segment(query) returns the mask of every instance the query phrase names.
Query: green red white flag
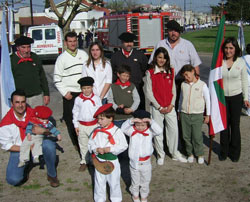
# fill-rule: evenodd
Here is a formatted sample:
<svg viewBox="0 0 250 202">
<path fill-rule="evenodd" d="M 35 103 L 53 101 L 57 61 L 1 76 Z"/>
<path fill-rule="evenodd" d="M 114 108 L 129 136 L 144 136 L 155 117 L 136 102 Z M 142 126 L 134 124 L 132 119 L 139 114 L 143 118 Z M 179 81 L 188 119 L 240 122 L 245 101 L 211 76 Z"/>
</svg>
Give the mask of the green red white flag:
<svg viewBox="0 0 250 202">
<path fill-rule="evenodd" d="M 209 133 L 210 135 L 214 135 L 219 132 L 225 129 L 227 125 L 226 112 L 226 104 L 224 94 L 223 82 L 222 75 L 222 71 L 223 53 L 221 47 L 224 41 L 225 27 L 225 15 L 223 15 L 220 22 L 219 28 L 217 34 L 214 50 L 213 55 L 211 68 L 209 78 L 209 88 L 211 99 L 211 115 Z"/>
</svg>

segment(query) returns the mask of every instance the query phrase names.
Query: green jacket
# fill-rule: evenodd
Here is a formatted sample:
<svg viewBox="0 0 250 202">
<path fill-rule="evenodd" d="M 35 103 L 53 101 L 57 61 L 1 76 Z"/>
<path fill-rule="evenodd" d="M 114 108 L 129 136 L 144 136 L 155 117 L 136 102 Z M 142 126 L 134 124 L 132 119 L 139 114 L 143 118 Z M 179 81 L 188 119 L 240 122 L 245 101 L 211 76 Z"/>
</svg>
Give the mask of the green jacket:
<svg viewBox="0 0 250 202">
<path fill-rule="evenodd" d="M 49 91 L 48 82 L 41 62 L 36 54 L 31 52 L 31 57 L 33 60 L 33 62 L 28 61 L 19 63 L 18 65 L 18 61 L 21 59 L 15 54 L 17 53 L 13 53 L 11 56 L 11 66 L 15 84 L 16 89 L 21 89 L 25 91 L 27 97 L 31 97 L 43 93 L 44 96 L 49 96 Z"/>
</svg>

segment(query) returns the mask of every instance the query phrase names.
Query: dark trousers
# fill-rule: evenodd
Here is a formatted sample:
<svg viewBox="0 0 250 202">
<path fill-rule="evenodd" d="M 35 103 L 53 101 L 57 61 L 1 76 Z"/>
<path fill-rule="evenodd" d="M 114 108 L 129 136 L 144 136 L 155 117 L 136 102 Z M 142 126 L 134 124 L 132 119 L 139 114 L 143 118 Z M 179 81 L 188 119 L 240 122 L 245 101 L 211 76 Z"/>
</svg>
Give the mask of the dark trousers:
<svg viewBox="0 0 250 202">
<path fill-rule="evenodd" d="M 71 100 L 68 100 L 63 97 L 63 118 L 66 124 L 69 135 L 72 142 L 74 146 L 75 146 L 79 147 L 78 143 L 78 139 L 75 130 L 72 120 L 73 120 L 73 116 L 72 111 L 74 104 L 75 98 L 81 93 L 77 93 L 71 92 L 71 93 L 73 97 Z"/>
<path fill-rule="evenodd" d="M 227 119 L 227 128 L 220 133 L 220 156 L 224 158 L 229 157 L 233 160 L 239 160 L 240 156 L 241 149 L 241 145 L 240 124 L 240 118 L 243 100 L 243 98 L 242 94 L 240 94 L 235 96 L 225 97 L 226 101 Z"/>
</svg>

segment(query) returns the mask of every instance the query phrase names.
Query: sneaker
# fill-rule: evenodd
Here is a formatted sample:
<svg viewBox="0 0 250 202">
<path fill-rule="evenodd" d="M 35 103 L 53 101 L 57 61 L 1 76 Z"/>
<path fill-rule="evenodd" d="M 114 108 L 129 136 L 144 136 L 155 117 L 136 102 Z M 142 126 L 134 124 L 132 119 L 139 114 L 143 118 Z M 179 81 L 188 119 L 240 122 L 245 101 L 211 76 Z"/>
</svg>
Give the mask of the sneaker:
<svg viewBox="0 0 250 202">
<path fill-rule="evenodd" d="M 80 172 L 84 172 L 86 170 L 87 166 L 84 162 L 82 165 L 81 163 L 78 171 Z"/>
<path fill-rule="evenodd" d="M 57 187 L 61 184 L 59 184 L 59 179 L 58 181 L 57 177 L 51 177 L 48 175 L 47 174 L 47 178 L 50 183 L 50 186 L 53 187 Z"/>
<path fill-rule="evenodd" d="M 187 162 L 189 163 L 193 163 L 194 161 L 194 156 L 192 155 L 188 157 Z"/>
<path fill-rule="evenodd" d="M 157 160 L 157 164 L 160 165 L 164 165 L 164 158 L 160 158 Z"/>
<path fill-rule="evenodd" d="M 181 155 L 177 157 L 173 157 L 172 160 L 177 161 L 184 163 L 187 163 L 187 159 L 183 157 Z"/>
<path fill-rule="evenodd" d="M 204 162 L 204 157 L 203 156 L 199 156 L 198 159 L 198 164 L 203 164 Z"/>
</svg>

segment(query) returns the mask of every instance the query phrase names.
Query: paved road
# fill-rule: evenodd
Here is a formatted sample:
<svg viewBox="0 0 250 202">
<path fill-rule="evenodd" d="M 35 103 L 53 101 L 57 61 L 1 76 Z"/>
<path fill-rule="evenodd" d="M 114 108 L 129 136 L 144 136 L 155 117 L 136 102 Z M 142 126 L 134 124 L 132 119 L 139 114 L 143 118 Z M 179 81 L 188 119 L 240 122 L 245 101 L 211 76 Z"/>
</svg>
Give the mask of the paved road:
<svg viewBox="0 0 250 202">
<path fill-rule="evenodd" d="M 62 98 L 60 94 L 57 90 L 53 83 L 53 78 L 54 64 L 45 64 L 44 67 L 48 79 L 51 97 L 51 101 L 49 105 L 49 107 L 51 107 L 53 111 L 53 115 L 56 120 L 59 120 L 62 116 Z M 200 67 L 200 71 L 201 79 L 206 82 L 208 81 L 209 71 L 210 68 L 212 55 L 210 54 L 199 54 L 202 61 L 202 65 Z"/>
</svg>

